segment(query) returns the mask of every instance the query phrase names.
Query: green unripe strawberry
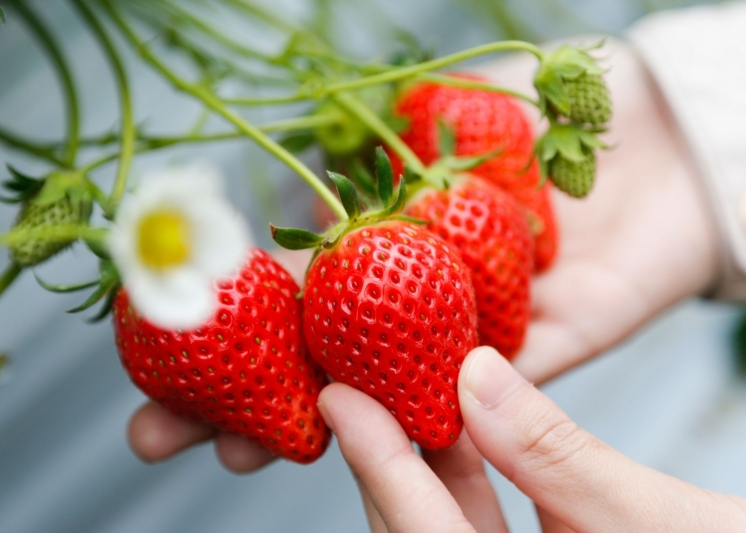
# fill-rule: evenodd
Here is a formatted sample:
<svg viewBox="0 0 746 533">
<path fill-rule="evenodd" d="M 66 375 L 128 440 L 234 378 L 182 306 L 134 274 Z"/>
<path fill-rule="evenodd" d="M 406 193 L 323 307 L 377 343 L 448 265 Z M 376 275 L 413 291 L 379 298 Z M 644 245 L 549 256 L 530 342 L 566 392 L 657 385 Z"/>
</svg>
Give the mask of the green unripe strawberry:
<svg viewBox="0 0 746 533">
<path fill-rule="evenodd" d="M 318 108 L 316 116 L 327 116 L 334 119 L 331 124 L 317 127 L 314 131 L 319 142 L 327 153 L 337 156 L 345 156 L 357 153 L 366 143 L 372 134 L 367 126 L 341 108 L 334 101 L 327 101 Z"/>
<path fill-rule="evenodd" d="M 612 115 L 612 106 L 609 92 L 601 75 L 589 72 L 585 72 L 576 78 L 564 80 L 564 84 L 570 104 L 567 116 L 571 121 L 581 124 L 588 124 L 599 126 L 608 122 Z"/>
<path fill-rule="evenodd" d="M 62 238 L 52 233 L 52 229 L 62 225 L 87 223 L 91 210 L 89 201 L 72 201 L 68 195 L 65 195 L 53 202 L 45 204 L 37 204 L 31 201 L 24 205 L 13 229 L 28 230 L 39 230 L 40 233 L 32 238 L 13 243 L 8 246 L 12 260 L 22 267 L 29 267 L 39 264 L 62 250 L 73 243 L 75 239 Z M 45 233 L 45 228 L 51 231 Z"/>
<path fill-rule="evenodd" d="M 586 151 L 586 158 L 580 162 L 565 158 L 559 153 L 549 162 L 548 171 L 551 180 L 557 188 L 571 196 L 577 198 L 583 198 L 591 191 L 594 182 L 596 169 L 596 160 L 593 151 Z"/>
</svg>

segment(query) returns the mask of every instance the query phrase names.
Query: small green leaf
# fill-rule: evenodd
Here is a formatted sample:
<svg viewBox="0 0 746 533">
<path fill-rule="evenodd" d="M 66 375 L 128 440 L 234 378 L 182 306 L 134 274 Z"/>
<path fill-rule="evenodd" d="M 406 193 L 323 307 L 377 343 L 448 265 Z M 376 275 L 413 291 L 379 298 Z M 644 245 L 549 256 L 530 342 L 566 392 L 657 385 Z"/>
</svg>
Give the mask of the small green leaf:
<svg viewBox="0 0 746 533">
<path fill-rule="evenodd" d="M 99 322 L 105 318 L 111 311 L 119 288 L 119 284 L 115 284 L 117 285 L 112 286 L 106 295 L 104 303 L 98 313 L 97 313 L 92 317 L 86 320 L 87 323 L 92 324 Z"/>
<path fill-rule="evenodd" d="M 365 164 L 358 158 L 355 158 L 352 162 L 350 176 L 357 187 L 364 193 L 371 198 L 378 198 L 376 181 L 369 171 Z"/>
<path fill-rule="evenodd" d="M 67 312 L 72 314 L 81 312 L 90 308 L 104 298 L 118 283 L 117 281 L 102 279 L 101 283 L 97 289 L 80 305 L 67 311 Z"/>
<path fill-rule="evenodd" d="M 340 199 L 349 218 L 354 219 L 359 218 L 361 211 L 356 190 L 354 185 L 347 177 L 335 172 L 330 171 L 326 172 L 339 192 Z"/>
<path fill-rule="evenodd" d="M 48 291 L 56 293 L 66 293 L 75 292 L 93 287 L 101 283 L 100 279 L 86 283 L 69 285 L 55 285 L 49 284 L 44 281 L 34 272 L 34 276 L 38 284 L 43 288 Z"/>
<path fill-rule="evenodd" d="M 438 135 L 438 141 L 440 152 L 440 156 L 443 157 L 450 156 L 455 154 L 456 140 L 456 135 L 454 129 L 441 118 L 440 116 L 437 121 Z"/>
<path fill-rule="evenodd" d="M 310 148 L 316 141 L 315 135 L 311 133 L 299 133 L 295 134 L 290 134 L 285 136 L 279 140 L 279 144 L 291 153 L 298 154 L 303 152 Z"/>
<path fill-rule="evenodd" d="M 489 160 L 500 155 L 505 150 L 501 147 L 487 153 L 475 156 L 465 157 L 454 157 L 448 160 L 448 167 L 453 170 L 460 171 L 472 170 Z"/>
<path fill-rule="evenodd" d="M 388 206 L 393 195 L 393 170 L 389 156 L 381 146 L 376 148 L 376 173 L 378 189 L 378 195 L 384 207 Z"/>
<path fill-rule="evenodd" d="M 322 244 L 324 237 L 316 234 L 307 230 L 292 228 L 278 228 L 270 223 L 270 229 L 272 237 L 278 245 L 291 250 L 297 250 L 313 248 Z"/>
<path fill-rule="evenodd" d="M 109 232 L 107 229 L 102 228 L 98 228 L 86 232 L 85 243 L 90 250 L 98 257 L 106 260 L 110 259 L 108 247 L 106 243 Z"/>
<path fill-rule="evenodd" d="M 399 185 L 399 189 L 397 199 L 392 205 L 380 212 L 379 216 L 382 218 L 390 216 L 401 212 L 404 208 L 406 203 L 407 197 L 407 189 L 406 180 L 401 180 Z"/>
</svg>

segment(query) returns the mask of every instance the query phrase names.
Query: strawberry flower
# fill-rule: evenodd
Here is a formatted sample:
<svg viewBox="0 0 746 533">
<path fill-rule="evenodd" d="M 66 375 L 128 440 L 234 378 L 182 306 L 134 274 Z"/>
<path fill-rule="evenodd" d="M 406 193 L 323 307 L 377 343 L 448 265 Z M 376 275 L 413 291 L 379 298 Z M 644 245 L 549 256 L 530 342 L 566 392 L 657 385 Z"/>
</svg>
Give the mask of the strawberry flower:
<svg viewBox="0 0 746 533">
<path fill-rule="evenodd" d="M 108 242 L 109 249 L 134 306 L 146 319 L 161 327 L 171 329 L 191 329 L 199 326 L 214 312 L 218 304 L 213 285 L 216 278 L 233 274 L 241 265 L 250 238 L 249 231 L 242 217 L 227 201 L 222 193 L 222 181 L 216 169 L 204 164 L 163 169 L 146 176 L 139 187 L 121 202 Z"/>
</svg>

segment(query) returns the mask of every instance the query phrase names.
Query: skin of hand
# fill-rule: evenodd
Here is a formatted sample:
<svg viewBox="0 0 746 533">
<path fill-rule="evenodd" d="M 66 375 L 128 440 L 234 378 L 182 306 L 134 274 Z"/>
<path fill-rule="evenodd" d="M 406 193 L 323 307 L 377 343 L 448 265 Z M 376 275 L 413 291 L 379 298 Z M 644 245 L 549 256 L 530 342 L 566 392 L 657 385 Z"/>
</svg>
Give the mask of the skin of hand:
<svg viewBox="0 0 746 533">
<path fill-rule="evenodd" d="M 539 384 L 599 354 L 623 339 L 663 310 L 684 298 L 703 293 L 716 282 L 719 252 L 713 220 L 688 152 L 677 136 L 676 128 L 652 80 L 635 54 L 621 42 L 609 40 L 601 52 L 610 68 L 606 78 L 613 98 L 615 117 L 605 138 L 613 149 L 599 153 L 596 186 L 586 199 L 576 201 L 558 192 L 554 197 L 561 237 L 559 258 L 548 272 L 534 279 L 532 290 L 533 317 L 524 348 L 513 363 L 528 381 Z M 133 451 L 145 461 L 162 461 L 193 445 L 214 438 L 217 454 L 226 468 L 236 472 L 250 472 L 272 460 L 268 452 L 240 438 L 221 433 L 199 423 L 179 419 L 157 405 L 149 402 L 134 414 L 129 425 L 129 440 Z M 515 56 L 482 66 L 478 71 L 499 84 L 532 93 L 530 86 L 536 64 L 530 57 Z M 278 259 L 295 274 L 301 277 L 309 256 L 281 251 Z"/>
<path fill-rule="evenodd" d="M 363 490 L 373 532 L 508 532 L 483 466 L 482 456 L 539 506 L 543 533 L 573 532 L 690 532 L 715 531 L 722 533 L 746 531 L 746 499 L 703 490 L 634 462 L 579 428 L 556 405 L 533 386 L 491 347 L 480 347 L 468 355 L 459 377 L 459 396 L 466 432 L 453 448 L 418 455 L 394 417 L 380 403 L 346 385 L 335 383 L 322 390 L 319 403 L 323 416 L 338 438 L 340 448 Z"/>
</svg>

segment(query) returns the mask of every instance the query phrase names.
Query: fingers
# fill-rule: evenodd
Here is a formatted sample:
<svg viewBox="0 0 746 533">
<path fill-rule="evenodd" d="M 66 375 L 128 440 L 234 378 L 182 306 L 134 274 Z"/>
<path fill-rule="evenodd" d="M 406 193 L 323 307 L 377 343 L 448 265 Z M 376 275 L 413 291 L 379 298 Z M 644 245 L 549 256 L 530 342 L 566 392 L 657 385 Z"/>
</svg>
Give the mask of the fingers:
<svg viewBox="0 0 746 533">
<path fill-rule="evenodd" d="M 466 427 L 477 449 L 504 475 L 537 504 L 571 529 L 578 531 L 655 531 L 662 522 L 669 530 L 693 531 L 692 525 L 702 519 L 696 512 L 696 500 L 703 498 L 697 489 L 635 463 L 607 446 L 576 426 L 560 409 L 516 372 L 507 361 L 491 348 L 477 348 L 467 358 L 459 377 L 459 397 Z"/>
<path fill-rule="evenodd" d="M 344 385 L 335 383 L 326 387 L 320 395 L 319 406 L 328 425 L 337 436 L 342 454 L 367 491 L 373 503 L 390 531 L 420 531 L 454 533 L 474 531 L 444 485 L 421 458 L 415 453 L 407 437 L 397 422 L 383 406 L 363 393 Z"/>
<path fill-rule="evenodd" d="M 536 509 L 540 524 L 542 533 L 576 533 L 556 518 L 542 509 L 543 508 L 537 506 Z"/>
<path fill-rule="evenodd" d="M 159 462 L 170 458 L 190 447 L 215 437 L 216 452 L 221 463 L 228 469 L 238 473 L 247 473 L 258 469 L 275 459 L 270 452 L 240 437 L 220 432 L 208 425 L 179 417 L 154 402 L 147 402 L 131 418 L 128 430 L 128 437 L 131 448 L 145 462 Z"/>
<path fill-rule="evenodd" d="M 178 417 L 154 402 L 147 402 L 131 418 L 128 429 L 128 439 L 132 450 L 145 462 L 156 462 L 165 460 L 194 445 L 208 440 L 215 435 L 216 430 L 208 425 Z"/>
<path fill-rule="evenodd" d="M 236 473 L 249 473 L 255 471 L 271 462 L 276 458 L 268 450 L 239 436 L 226 433 L 219 433 L 215 440 L 215 447 L 217 455 L 220 461 L 225 468 Z"/>
<path fill-rule="evenodd" d="M 507 533 L 508 529 L 500 508 L 496 494 L 486 474 L 483 458 L 471 441 L 465 430 L 456 443 L 447 449 L 438 451 L 422 450 L 422 457 L 442 482 L 456 501 L 466 518 L 477 532 Z"/>
</svg>

